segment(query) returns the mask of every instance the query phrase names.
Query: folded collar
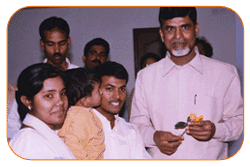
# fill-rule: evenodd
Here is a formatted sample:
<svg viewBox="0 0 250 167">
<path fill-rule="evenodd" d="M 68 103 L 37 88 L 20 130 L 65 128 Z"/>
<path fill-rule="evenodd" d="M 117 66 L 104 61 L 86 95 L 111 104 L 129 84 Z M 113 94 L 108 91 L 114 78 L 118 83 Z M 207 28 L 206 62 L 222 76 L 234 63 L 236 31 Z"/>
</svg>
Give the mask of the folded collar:
<svg viewBox="0 0 250 167">
<path fill-rule="evenodd" d="M 188 64 L 184 64 L 186 65 L 184 66 L 189 65 L 195 69 L 195 70 L 201 74 L 203 74 L 203 67 L 201 57 L 201 55 L 200 55 L 197 47 L 195 47 L 195 51 L 196 55 Z M 168 52 L 167 52 L 164 63 L 164 65 L 163 70 L 164 68 L 163 76 L 166 76 L 171 70 L 177 66 L 171 59 L 170 57 L 170 53 Z"/>
<path fill-rule="evenodd" d="M 70 62 L 68 58 L 66 56 L 66 61 L 69 67 L 70 63 Z M 43 63 L 47 63 L 48 59 L 46 57 L 43 62 Z"/>
</svg>

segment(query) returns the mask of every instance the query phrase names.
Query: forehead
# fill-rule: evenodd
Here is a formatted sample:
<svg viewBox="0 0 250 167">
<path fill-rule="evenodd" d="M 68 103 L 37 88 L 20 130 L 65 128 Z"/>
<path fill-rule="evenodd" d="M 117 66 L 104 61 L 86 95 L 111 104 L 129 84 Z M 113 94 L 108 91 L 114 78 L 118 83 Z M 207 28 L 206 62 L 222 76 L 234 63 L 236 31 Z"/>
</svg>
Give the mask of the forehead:
<svg viewBox="0 0 250 167">
<path fill-rule="evenodd" d="M 121 87 L 126 86 L 126 80 L 124 79 L 119 79 L 113 76 L 104 76 L 103 75 L 102 80 L 101 86 L 106 86 L 111 85 L 115 87 Z"/>
<path fill-rule="evenodd" d="M 94 45 L 90 47 L 90 51 L 93 50 L 97 50 L 100 51 L 98 50 L 105 52 L 105 47 L 102 45 Z"/>
<path fill-rule="evenodd" d="M 53 30 L 48 30 L 44 31 L 44 34 L 45 40 L 55 41 L 62 40 L 66 40 L 67 38 L 66 33 L 58 29 L 51 29 Z"/>
<path fill-rule="evenodd" d="M 57 90 L 61 90 L 65 88 L 64 82 L 63 81 L 61 77 L 60 76 L 56 76 L 56 77 L 46 79 L 43 84 L 43 86 L 41 90 L 42 91 Z"/>
<path fill-rule="evenodd" d="M 189 16 L 188 15 L 184 17 L 177 17 L 163 21 L 163 26 L 180 26 L 186 24 L 187 24 L 193 25 L 193 23 Z"/>
</svg>

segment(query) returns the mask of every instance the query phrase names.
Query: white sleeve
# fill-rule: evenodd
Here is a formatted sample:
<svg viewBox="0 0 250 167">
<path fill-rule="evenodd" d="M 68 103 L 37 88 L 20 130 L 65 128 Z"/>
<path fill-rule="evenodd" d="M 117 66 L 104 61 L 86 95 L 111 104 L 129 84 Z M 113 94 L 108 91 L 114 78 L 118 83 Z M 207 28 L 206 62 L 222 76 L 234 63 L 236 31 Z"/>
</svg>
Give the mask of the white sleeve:
<svg viewBox="0 0 250 167">
<path fill-rule="evenodd" d="M 145 147 L 150 147 L 155 145 L 155 143 L 153 139 L 153 136 L 156 130 L 154 128 L 151 122 L 147 107 L 147 101 L 145 95 L 145 90 L 141 77 L 140 73 L 139 71 L 137 78 L 135 86 L 135 90 L 133 99 L 132 104 L 131 113 L 130 122 L 136 125 L 137 125 L 145 145 L 147 146 Z"/>
<path fill-rule="evenodd" d="M 215 123 L 216 128 L 216 132 L 214 136 L 215 139 L 222 142 L 230 141 L 239 139 L 240 135 L 242 134 L 243 128 L 243 100 L 241 96 L 240 83 L 238 75 L 236 69 L 234 70 L 235 75 L 232 79 L 230 85 L 229 85 L 223 101 L 224 105 L 223 117 L 223 121 L 219 123 Z"/>
<path fill-rule="evenodd" d="M 9 143 L 14 153 L 23 158 L 28 159 L 54 159 L 53 155 L 52 157 L 49 150 L 47 146 L 44 142 L 42 137 L 35 132 L 31 132 L 35 130 L 31 129 L 25 129 L 25 131 L 24 133 L 20 133 L 18 132 Z"/>
<path fill-rule="evenodd" d="M 21 122 L 20 117 L 18 111 L 18 105 L 15 99 L 10 107 L 9 105 L 8 112 L 8 139 L 11 139 L 14 135 L 19 130 L 21 126 Z"/>
<path fill-rule="evenodd" d="M 147 151 L 145 147 L 142 139 L 138 129 L 135 125 L 134 128 L 135 141 L 133 143 L 133 150 L 132 157 L 135 159 L 152 159 L 152 158 L 148 152 Z"/>
</svg>

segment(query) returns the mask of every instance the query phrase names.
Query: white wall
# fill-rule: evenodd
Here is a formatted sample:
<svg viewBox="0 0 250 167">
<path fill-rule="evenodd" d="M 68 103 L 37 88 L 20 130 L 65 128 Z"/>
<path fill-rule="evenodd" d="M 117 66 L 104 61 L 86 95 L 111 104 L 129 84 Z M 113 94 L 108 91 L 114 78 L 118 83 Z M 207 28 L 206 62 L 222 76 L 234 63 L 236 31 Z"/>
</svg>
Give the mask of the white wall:
<svg viewBox="0 0 250 167">
<path fill-rule="evenodd" d="M 72 39 L 72 44 L 70 50 L 72 64 L 83 66 L 82 58 L 84 45 L 93 38 L 100 37 L 106 39 L 109 43 L 111 48 L 110 55 L 110 60 L 115 61 L 124 65 L 130 75 L 129 81 L 127 86 L 128 94 L 133 89 L 135 80 L 134 77 L 134 62 L 133 39 L 133 28 L 141 28 L 158 27 L 158 12 L 159 8 L 155 7 L 117 7 L 113 8 L 107 7 L 75 7 L 69 8 L 66 7 L 62 8 L 28 8 L 17 11 L 10 19 L 8 27 L 8 82 L 15 85 L 19 74 L 23 69 L 32 64 L 41 62 L 43 54 L 39 44 L 40 37 L 38 31 L 38 27 L 43 20 L 51 16 L 56 16 L 64 18 L 70 24 L 70 35 Z M 200 28 L 200 36 L 205 36 L 212 45 L 214 50 L 214 54 L 213 58 L 241 67 L 243 63 L 236 62 L 244 60 L 236 58 L 236 55 L 242 58 L 242 52 L 236 54 L 236 40 L 235 17 L 237 17 L 234 12 L 226 8 L 216 7 L 197 7 L 198 17 L 198 21 Z M 240 26 L 241 22 L 236 22 Z"/>
<path fill-rule="evenodd" d="M 8 28 L 8 70 L 9 82 L 15 84 L 20 71 L 31 64 L 41 62 L 42 60 L 42 51 L 39 45 L 39 38 L 38 28 L 40 24 L 44 19 L 54 15 L 63 18 L 69 23 L 71 31 L 70 35 L 72 39 L 72 45 L 70 51 L 72 59 L 72 63 L 83 66 L 81 58 L 84 46 L 87 42 L 96 37 L 101 37 L 107 40 L 110 44 L 111 49 L 110 58 L 112 61 L 116 61 L 124 65 L 130 75 L 130 80 L 128 84 L 128 92 L 133 88 L 134 80 L 134 71 L 133 32 L 133 28 L 158 27 L 158 7 L 118 7 L 114 8 L 104 7 L 77 7 L 71 8 L 32 8 L 22 9 L 16 12 L 10 20 Z M 197 8 L 198 14 L 198 22 L 200 26 L 200 35 L 207 37 L 214 47 L 214 58 L 226 62 L 236 65 L 235 48 L 235 15 L 233 11 L 225 8 L 217 8 L 201 7 Z"/>
</svg>

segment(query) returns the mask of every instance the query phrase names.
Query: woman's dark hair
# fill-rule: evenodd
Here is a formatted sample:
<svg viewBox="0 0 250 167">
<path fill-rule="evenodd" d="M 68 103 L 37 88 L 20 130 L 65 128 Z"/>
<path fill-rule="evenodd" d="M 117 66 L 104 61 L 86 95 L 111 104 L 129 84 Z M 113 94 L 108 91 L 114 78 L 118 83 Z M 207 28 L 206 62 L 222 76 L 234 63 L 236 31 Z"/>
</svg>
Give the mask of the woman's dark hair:
<svg viewBox="0 0 250 167">
<path fill-rule="evenodd" d="M 53 78 L 59 76 L 63 79 L 65 85 L 65 77 L 64 73 L 56 68 L 49 64 L 43 63 L 38 63 L 40 64 L 35 64 L 28 67 L 22 71 L 18 78 L 18 82 L 17 84 L 18 90 L 16 93 L 16 98 L 18 105 L 18 110 L 21 120 L 23 120 L 26 115 L 29 111 L 29 109 L 20 101 L 21 96 L 26 96 L 28 100 L 33 100 L 35 95 L 43 88 L 43 84 L 45 80 L 49 78 Z"/>
<path fill-rule="evenodd" d="M 67 80 L 66 89 L 66 94 L 68 98 L 69 104 L 70 105 L 75 105 L 77 101 L 84 97 L 89 96 L 91 96 L 91 94 L 93 90 L 93 83 L 96 82 L 100 82 L 100 78 L 92 71 L 89 69 L 82 68 L 78 68 L 76 69 L 71 69 L 66 71 Z"/>
<path fill-rule="evenodd" d="M 184 17 L 189 16 L 189 17 L 192 21 L 195 26 L 197 22 L 197 12 L 195 7 L 162 7 L 160 8 L 159 17 L 160 27 L 162 27 L 162 21 L 165 20 L 172 19 L 176 17 Z"/>
<path fill-rule="evenodd" d="M 160 60 L 162 58 L 157 55 L 157 54 L 149 52 L 150 53 L 146 53 L 146 54 L 142 56 L 140 63 L 140 69 L 144 68 L 143 67 L 143 65 L 148 58 L 153 58 L 156 62 Z"/>
<path fill-rule="evenodd" d="M 128 81 L 128 73 L 126 69 L 120 64 L 115 62 L 114 62 L 109 61 L 104 63 L 99 66 L 97 66 L 94 70 L 97 75 L 101 78 L 105 76 L 114 76 L 115 78 L 122 79 L 126 80 L 126 84 Z"/>
</svg>

